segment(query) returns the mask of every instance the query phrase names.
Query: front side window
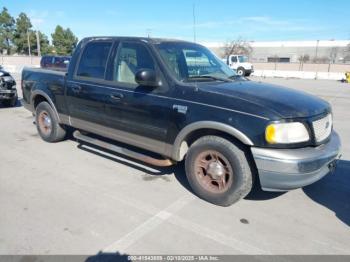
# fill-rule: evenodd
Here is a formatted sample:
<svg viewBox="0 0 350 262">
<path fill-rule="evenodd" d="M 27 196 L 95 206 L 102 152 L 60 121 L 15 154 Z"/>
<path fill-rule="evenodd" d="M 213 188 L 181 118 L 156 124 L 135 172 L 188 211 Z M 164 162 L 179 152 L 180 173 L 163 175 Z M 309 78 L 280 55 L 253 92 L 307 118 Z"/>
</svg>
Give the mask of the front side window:
<svg viewBox="0 0 350 262">
<path fill-rule="evenodd" d="M 233 63 L 237 63 L 237 57 L 236 56 L 232 56 L 231 59 L 232 64 Z"/>
<path fill-rule="evenodd" d="M 92 42 L 88 43 L 84 50 L 80 60 L 79 66 L 77 72 L 77 76 L 93 78 L 104 79 L 106 68 L 107 61 L 110 50 L 112 43 L 110 42 Z"/>
<path fill-rule="evenodd" d="M 239 61 L 240 63 L 244 63 L 248 61 L 248 58 L 245 56 L 239 56 L 238 59 L 239 57 Z"/>
<path fill-rule="evenodd" d="M 195 51 L 190 49 L 184 49 L 183 51 L 186 62 L 188 69 L 188 73 L 189 77 L 200 75 L 202 71 L 203 72 L 209 73 L 209 71 L 213 71 L 211 69 L 211 64 L 208 57 L 202 52 Z"/>
<path fill-rule="evenodd" d="M 217 57 L 206 48 L 197 44 L 176 42 L 163 42 L 155 45 L 159 52 L 164 62 L 170 70 L 173 75 L 180 81 L 186 81 L 197 80 L 200 78 L 203 80 L 213 80 L 214 78 L 227 79 L 237 74 Z"/>
<path fill-rule="evenodd" d="M 132 84 L 136 84 L 135 79 L 136 72 L 142 69 L 150 69 L 155 70 L 155 65 L 151 55 L 147 49 L 143 44 L 137 43 L 123 43 L 114 61 L 114 65 L 113 80 L 119 82 L 127 83 Z"/>
</svg>

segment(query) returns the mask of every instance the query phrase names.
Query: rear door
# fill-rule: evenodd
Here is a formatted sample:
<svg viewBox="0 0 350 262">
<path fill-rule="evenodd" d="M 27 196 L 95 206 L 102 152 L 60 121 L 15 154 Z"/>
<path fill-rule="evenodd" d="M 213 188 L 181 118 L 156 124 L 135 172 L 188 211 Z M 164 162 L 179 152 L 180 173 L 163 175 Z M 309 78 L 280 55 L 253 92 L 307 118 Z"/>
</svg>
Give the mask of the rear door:
<svg viewBox="0 0 350 262">
<path fill-rule="evenodd" d="M 73 79 L 67 82 L 67 94 L 66 92 L 67 105 L 73 126 L 81 126 L 94 124 L 104 124 L 105 103 L 109 98 L 109 89 L 104 87 L 108 58 L 113 46 L 113 42 L 104 40 L 95 40 L 87 43 L 82 52 L 74 73 Z"/>
</svg>

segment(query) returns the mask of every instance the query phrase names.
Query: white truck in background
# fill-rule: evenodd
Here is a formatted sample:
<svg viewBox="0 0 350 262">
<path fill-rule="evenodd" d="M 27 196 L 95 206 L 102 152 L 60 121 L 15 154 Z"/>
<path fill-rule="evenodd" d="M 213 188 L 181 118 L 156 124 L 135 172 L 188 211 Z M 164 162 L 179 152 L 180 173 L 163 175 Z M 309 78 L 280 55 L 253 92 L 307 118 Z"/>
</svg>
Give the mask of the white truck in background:
<svg viewBox="0 0 350 262">
<path fill-rule="evenodd" d="M 243 55 L 237 55 L 233 54 L 229 56 L 222 59 L 222 61 L 226 63 L 230 68 L 236 71 L 238 75 L 245 76 L 250 76 L 250 74 L 254 72 L 253 66 L 252 64 L 248 62 L 248 57 Z"/>
</svg>

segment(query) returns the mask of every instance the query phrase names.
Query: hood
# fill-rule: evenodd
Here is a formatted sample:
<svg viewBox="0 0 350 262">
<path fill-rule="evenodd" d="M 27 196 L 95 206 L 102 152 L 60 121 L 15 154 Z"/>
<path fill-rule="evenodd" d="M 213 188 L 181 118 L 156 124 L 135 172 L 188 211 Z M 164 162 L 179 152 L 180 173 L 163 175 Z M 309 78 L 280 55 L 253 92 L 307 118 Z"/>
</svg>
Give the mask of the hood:
<svg viewBox="0 0 350 262">
<path fill-rule="evenodd" d="M 273 112 L 278 116 L 284 118 L 293 118 L 314 116 L 320 114 L 330 111 L 330 105 L 325 101 L 319 98 L 304 92 L 280 86 L 258 82 L 250 81 L 234 81 L 236 82 L 220 83 L 203 83 L 198 86 L 203 92 L 209 92 L 228 97 L 243 100 L 247 102 L 255 104 L 268 110 Z"/>
<path fill-rule="evenodd" d="M 252 68 L 252 64 L 248 62 L 242 62 L 244 63 L 239 63 L 236 65 L 244 67 L 246 69 L 251 69 Z"/>
<path fill-rule="evenodd" d="M 10 74 L 6 71 L 4 71 L 1 67 L 0 69 L 0 77 L 5 76 L 10 76 Z"/>
</svg>

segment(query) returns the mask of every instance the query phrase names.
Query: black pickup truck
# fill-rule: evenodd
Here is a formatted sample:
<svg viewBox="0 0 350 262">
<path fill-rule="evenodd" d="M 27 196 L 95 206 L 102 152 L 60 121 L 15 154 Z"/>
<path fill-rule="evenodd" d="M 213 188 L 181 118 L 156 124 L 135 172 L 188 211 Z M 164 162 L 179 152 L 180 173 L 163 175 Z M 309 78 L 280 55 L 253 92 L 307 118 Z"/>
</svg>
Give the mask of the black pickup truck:
<svg viewBox="0 0 350 262">
<path fill-rule="evenodd" d="M 218 205 L 227 206 L 246 196 L 251 191 L 254 181 L 266 191 L 285 191 L 305 186 L 317 181 L 334 169 L 340 148 L 340 139 L 333 129 L 331 107 L 327 102 L 308 94 L 290 89 L 251 81 L 237 75 L 205 47 L 198 44 L 175 40 L 127 37 L 93 37 L 83 39 L 76 48 L 66 72 L 53 71 L 42 69 L 24 69 L 22 73 L 23 102 L 26 108 L 35 113 L 37 129 L 42 139 L 48 142 L 56 142 L 65 138 L 67 127 L 74 127 L 74 137 L 82 141 L 159 166 L 166 166 L 184 160 L 187 178 L 193 190 L 199 197 Z"/>
</svg>

